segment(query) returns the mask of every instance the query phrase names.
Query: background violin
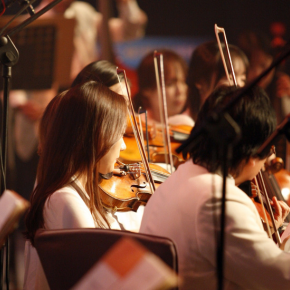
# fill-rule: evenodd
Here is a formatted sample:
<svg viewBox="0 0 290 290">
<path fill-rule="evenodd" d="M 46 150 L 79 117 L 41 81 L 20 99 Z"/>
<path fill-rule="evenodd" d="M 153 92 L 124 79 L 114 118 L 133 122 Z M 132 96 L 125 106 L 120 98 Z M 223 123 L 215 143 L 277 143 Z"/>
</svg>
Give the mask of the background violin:
<svg viewBox="0 0 290 290">
<path fill-rule="evenodd" d="M 149 158 L 150 162 L 155 163 L 165 163 L 165 154 L 164 145 L 161 129 L 154 124 L 152 125 L 148 125 L 149 153 Z M 171 151 L 173 160 L 173 164 L 175 168 L 185 161 L 182 155 L 175 152 L 175 149 L 179 147 L 182 141 L 188 138 L 192 127 L 187 125 L 169 125 L 169 129 L 171 146 Z M 133 130 L 129 122 L 127 128 L 124 138 L 124 141 L 126 145 L 127 149 L 120 153 L 120 160 L 125 163 L 129 164 L 141 161 L 141 157 L 138 148 L 137 143 L 133 135 Z M 143 124 L 142 128 L 144 139 L 145 147 L 147 146 L 146 135 L 146 129 Z"/>
</svg>

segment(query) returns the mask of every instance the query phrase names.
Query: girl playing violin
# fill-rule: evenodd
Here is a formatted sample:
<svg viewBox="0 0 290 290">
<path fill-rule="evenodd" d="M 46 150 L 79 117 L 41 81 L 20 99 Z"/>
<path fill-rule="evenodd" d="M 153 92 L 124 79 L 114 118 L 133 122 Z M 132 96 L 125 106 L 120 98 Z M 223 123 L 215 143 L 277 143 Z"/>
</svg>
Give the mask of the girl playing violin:
<svg viewBox="0 0 290 290">
<path fill-rule="evenodd" d="M 111 90 L 121 95 L 126 94 L 125 80 L 123 74 L 119 75 L 119 80 L 116 71 L 116 66 L 110 62 L 105 60 L 99 60 L 91 63 L 82 69 L 77 76 L 73 82 L 71 86 L 72 87 L 76 86 L 88 81 L 93 81 L 100 82 Z M 139 206 L 137 213 L 132 211 L 124 212 L 118 211 L 113 215 L 117 218 L 121 228 L 131 231 L 138 232 L 140 226 L 144 208 L 143 206 Z M 130 142 L 128 144 L 128 139 L 125 138 L 126 144 L 129 148 L 132 143 L 132 137 Z M 122 151 L 121 156 L 123 152 Z"/>
<path fill-rule="evenodd" d="M 193 126 L 194 124 L 193 120 L 187 116 L 186 112 L 187 88 L 186 81 L 187 69 L 187 65 L 183 59 L 176 53 L 170 50 L 165 49 L 157 51 L 163 54 L 164 64 L 164 72 L 167 108 L 169 120 L 169 124 L 174 125 L 186 125 Z M 133 101 L 135 111 L 138 111 L 139 107 L 148 110 L 148 118 L 153 121 L 160 122 L 158 96 L 154 66 L 154 52 L 152 51 L 143 58 L 137 70 L 138 78 L 139 92 L 134 96 Z"/>
<path fill-rule="evenodd" d="M 40 228 L 51 229 L 60 229 L 86 227 L 113 228 L 120 228 L 115 219 L 103 209 L 98 190 L 98 185 L 100 178 L 100 174 L 106 174 L 113 171 L 115 162 L 119 156 L 120 150 L 124 149 L 123 135 L 125 131 L 127 106 L 124 98 L 101 84 L 91 81 L 72 88 L 64 93 L 60 100 L 46 133 L 45 142 L 42 142 L 40 160 L 37 173 L 37 184 L 31 196 L 31 206 L 26 218 L 26 236 L 28 240 L 26 244 L 26 262 L 25 289 L 46 289 L 47 283 L 35 249 L 33 245 L 36 231 Z"/>
</svg>

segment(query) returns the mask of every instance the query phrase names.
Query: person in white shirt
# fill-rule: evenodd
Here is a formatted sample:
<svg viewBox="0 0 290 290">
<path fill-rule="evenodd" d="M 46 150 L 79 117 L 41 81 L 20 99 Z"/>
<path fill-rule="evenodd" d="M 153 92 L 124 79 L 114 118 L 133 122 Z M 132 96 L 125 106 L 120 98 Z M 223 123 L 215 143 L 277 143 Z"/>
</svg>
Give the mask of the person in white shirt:
<svg viewBox="0 0 290 290">
<path fill-rule="evenodd" d="M 261 219 L 251 199 L 236 186 L 243 182 L 254 178 L 261 169 L 266 159 L 268 151 L 258 157 L 257 150 L 274 130 L 276 125 L 275 115 L 269 99 L 261 89 L 255 88 L 248 92 L 226 111 L 240 127 L 242 134 L 241 140 L 233 147 L 232 156 L 232 161 L 228 168 L 225 221 L 225 237 L 223 287 L 227 290 L 240 289 L 290 289 L 290 254 L 280 249 L 267 235 L 263 228 Z M 140 232 L 171 238 L 177 246 L 179 273 L 181 280 L 180 289 L 197 289 L 202 290 L 217 289 L 217 240 L 220 230 L 220 223 L 222 187 L 223 180 L 221 174 L 222 159 L 216 155 L 219 146 L 213 140 L 209 133 L 205 133 L 200 136 L 200 140 L 191 146 L 189 150 L 191 157 L 185 164 L 180 166 L 156 191 L 149 201 L 144 212 Z M 221 88 L 210 96 L 205 102 L 198 116 L 196 124 L 196 130 L 200 129 L 204 120 L 218 110 L 226 106 L 240 89 L 232 88 Z M 280 202 L 274 197 L 272 201 L 276 223 L 279 227 L 289 212 L 289 208 L 284 202 Z M 282 247 L 288 248 L 290 240 L 286 238 Z"/>
<path fill-rule="evenodd" d="M 94 227 L 120 229 L 118 222 L 102 207 L 98 185 L 100 178 L 100 174 L 106 174 L 113 171 L 116 160 L 119 156 L 121 150 L 125 149 L 123 138 L 126 126 L 127 105 L 124 97 L 117 94 L 100 83 L 92 81 L 70 89 L 63 93 L 55 109 L 54 115 L 47 129 L 45 140 L 41 145 L 40 161 L 37 173 L 37 184 L 31 196 L 31 206 L 26 217 L 26 236 L 27 240 L 26 245 L 25 278 L 24 289 L 49 289 L 40 262 L 33 244 L 36 231 L 40 228 L 49 229 L 61 229 L 85 227 L 90 229 Z"/>
</svg>

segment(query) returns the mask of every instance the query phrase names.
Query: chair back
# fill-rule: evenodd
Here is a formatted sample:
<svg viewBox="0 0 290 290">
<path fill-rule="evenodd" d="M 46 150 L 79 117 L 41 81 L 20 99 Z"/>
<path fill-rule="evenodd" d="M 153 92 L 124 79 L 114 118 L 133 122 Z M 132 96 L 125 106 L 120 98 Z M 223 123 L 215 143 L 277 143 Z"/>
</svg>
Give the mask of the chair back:
<svg viewBox="0 0 290 290">
<path fill-rule="evenodd" d="M 157 256 L 178 274 L 177 253 L 174 242 L 167 238 L 125 231 L 101 229 L 67 229 L 65 230 L 38 230 L 35 237 L 35 245 L 51 290 L 64 290 L 72 288 L 89 270 L 120 238 L 125 237 L 131 238 L 136 240 Z"/>
</svg>

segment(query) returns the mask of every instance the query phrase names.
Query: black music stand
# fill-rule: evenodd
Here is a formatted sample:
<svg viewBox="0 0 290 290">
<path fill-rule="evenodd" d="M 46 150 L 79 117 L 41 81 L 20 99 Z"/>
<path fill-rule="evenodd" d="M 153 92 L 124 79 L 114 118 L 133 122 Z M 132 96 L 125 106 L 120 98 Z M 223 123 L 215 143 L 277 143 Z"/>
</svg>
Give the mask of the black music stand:
<svg viewBox="0 0 290 290">
<path fill-rule="evenodd" d="M 55 15 L 51 18 L 45 17 L 36 20 L 27 27 L 22 30 L 11 37 L 21 56 L 17 64 L 13 69 L 13 73 L 11 85 L 11 89 L 35 90 L 50 89 L 55 82 L 61 87 L 69 87 L 71 82 L 70 76 L 72 59 L 74 47 L 73 41 L 75 21 L 74 19 L 66 19 L 61 15 Z M 0 19 L 0 27 L 3 27 L 11 17 L 9 16 L 5 17 L 3 15 Z M 23 19 L 13 21 L 12 27 L 21 23 Z M 2 90 L 2 83 L 0 87 Z"/>
</svg>

